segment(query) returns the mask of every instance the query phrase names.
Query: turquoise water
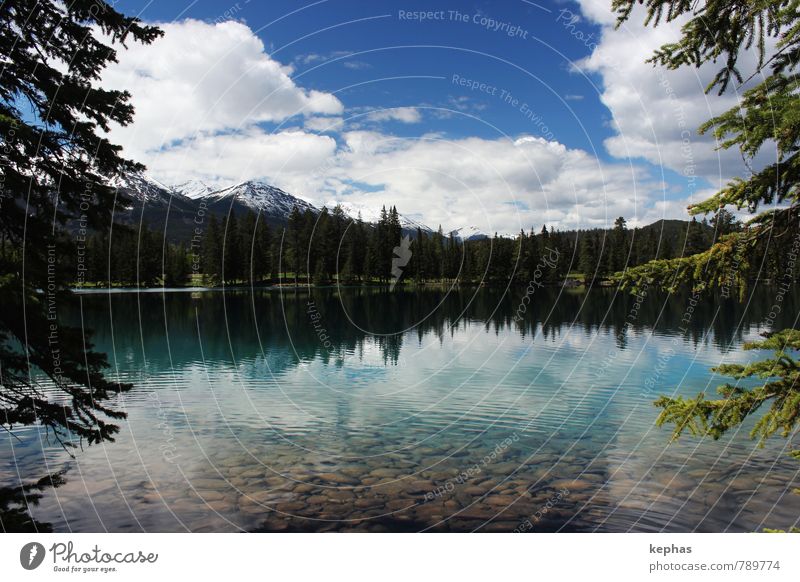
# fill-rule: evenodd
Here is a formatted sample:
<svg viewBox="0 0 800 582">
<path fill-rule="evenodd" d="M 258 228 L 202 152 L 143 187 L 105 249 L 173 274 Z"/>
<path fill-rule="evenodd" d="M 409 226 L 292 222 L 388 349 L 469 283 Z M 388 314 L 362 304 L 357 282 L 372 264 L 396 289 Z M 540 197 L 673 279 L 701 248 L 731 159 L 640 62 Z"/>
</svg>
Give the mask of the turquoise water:
<svg viewBox="0 0 800 582">
<path fill-rule="evenodd" d="M 6 485 L 63 469 L 65 484 L 45 490 L 32 515 L 58 531 L 515 531 L 747 531 L 794 525 L 800 514 L 800 496 L 793 495 L 799 465 L 785 454 L 787 442 L 777 437 L 759 449 L 744 430 L 716 442 L 688 437 L 670 445 L 668 428 L 656 428 L 653 401 L 661 393 L 694 394 L 722 383 L 708 368 L 723 362 L 743 362 L 754 356 L 738 347 L 762 331 L 796 324 L 798 298 L 788 296 L 775 323 L 768 323 L 774 290 L 758 289 L 746 304 L 706 301 L 694 306 L 688 296 L 636 298 L 606 290 L 539 289 L 521 314 L 522 290 L 466 288 L 418 290 L 340 289 L 83 295 L 65 317 L 95 330 L 96 348 L 109 354 L 113 373 L 136 386 L 113 403 L 128 413 L 116 442 L 76 450 L 73 458 L 32 428 L 4 438 L 0 458 L 0 482 Z"/>
</svg>

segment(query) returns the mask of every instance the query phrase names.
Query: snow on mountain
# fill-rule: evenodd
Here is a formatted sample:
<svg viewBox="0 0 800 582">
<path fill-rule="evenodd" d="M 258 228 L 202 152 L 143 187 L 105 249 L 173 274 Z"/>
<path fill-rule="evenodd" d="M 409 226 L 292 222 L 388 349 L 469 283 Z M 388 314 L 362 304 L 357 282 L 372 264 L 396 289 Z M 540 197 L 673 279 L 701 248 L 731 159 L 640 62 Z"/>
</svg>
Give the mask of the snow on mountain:
<svg viewBox="0 0 800 582">
<path fill-rule="evenodd" d="M 195 199 L 202 198 L 214 192 L 214 188 L 199 180 L 187 180 L 187 181 L 174 185 L 169 189 L 174 193 L 182 195 L 194 200 Z"/>
<path fill-rule="evenodd" d="M 354 220 L 358 218 L 360 212 L 361 218 L 364 222 L 376 222 L 380 214 L 364 207 L 363 207 L 347 202 L 340 202 L 339 205 L 346 216 Z M 337 204 L 334 202 L 326 205 L 330 211 Z"/>
<path fill-rule="evenodd" d="M 430 233 L 435 232 L 431 228 L 422 223 L 418 222 L 403 215 L 398 213 L 401 225 L 402 228 L 412 230 L 420 229 L 424 232 Z"/>
<path fill-rule="evenodd" d="M 169 198 L 171 192 L 168 187 L 143 173 L 128 173 L 122 176 L 112 179 L 109 183 L 111 186 L 122 190 L 124 194 L 133 199 L 151 203 L 156 202 L 161 202 Z"/>
<path fill-rule="evenodd" d="M 288 216 L 295 205 L 302 213 L 307 209 L 315 212 L 319 212 L 314 206 L 307 202 L 291 195 L 278 188 L 259 181 L 247 181 L 209 194 L 202 197 L 214 202 L 233 197 L 239 202 L 255 210 L 261 210 L 267 213 L 272 214 Z"/>
<path fill-rule="evenodd" d="M 367 223 L 377 223 L 380 218 L 380 209 L 369 208 L 346 202 L 338 202 L 339 205 L 346 215 L 354 219 L 358 218 L 360 212 L 362 220 Z M 398 213 L 401 225 L 404 230 L 411 230 L 416 231 L 418 228 L 427 233 L 433 233 L 432 229 L 425 225 Z M 337 204 L 334 202 L 328 207 L 330 209 Z"/>
<path fill-rule="evenodd" d="M 190 210 L 200 203 L 216 204 L 226 200 L 235 199 L 236 203 L 285 221 L 295 206 L 302 212 L 309 210 L 317 214 L 320 210 L 311 204 L 276 187 L 260 181 L 251 180 L 225 188 L 216 190 L 200 180 L 190 180 L 171 186 L 167 186 L 143 173 L 131 173 L 111 181 L 111 185 L 118 188 L 128 197 L 157 207 L 169 204 Z M 340 204 L 345 214 L 355 220 L 360 214 L 364 223 L 378 223 L 380 216 L 380 209 L 361 207 L 345 202 Z M 404 231 L 415 232 L 418 228 L 429 234 L 435 232 L 430 227 L 406 216 L 399 214 L 400 222 Z M 466 236 L 484 235 L 474 228 Z M 328 206 L 329 212 L 335 206 L 335 202 Z"/>
<path fill-rule="evenodd" d="M 475 226 L 468 226 L 466 227 L 462 227 L 451 231 L 454 236 L 462 240 L 480 240 L 492 237 Z"/>
</svg>

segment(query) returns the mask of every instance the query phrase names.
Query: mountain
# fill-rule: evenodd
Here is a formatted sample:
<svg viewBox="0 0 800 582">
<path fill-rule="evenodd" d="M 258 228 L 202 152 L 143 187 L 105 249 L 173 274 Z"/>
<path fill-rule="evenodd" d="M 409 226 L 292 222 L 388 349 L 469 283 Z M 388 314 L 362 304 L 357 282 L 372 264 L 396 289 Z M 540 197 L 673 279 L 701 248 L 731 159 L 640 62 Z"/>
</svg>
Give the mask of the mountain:
<svg viewBox="0 0 800 582">
<path fill-rule="evenodd" d="M 189 180 L 178 184 L 174 185 L 169 188 L 173 193 L 187 197 L 191 199 L 196 199 L 205 197 L 214 192 L 214 188 L 198 180 Z"/>
<path fill-rule="evenodd" d="M 126 209 L 115 216 L 115 221 L 137 226 L 143 224 L 155 231 L 164 233 L 171 242 L 191 240 L 199 227 L 203 231 L 211 214 L 222 220 L 230 213 L 240 217 L 248 212 L 258 212 L 261 220 L 273 227 L 281 228 L 287 224 L 289 214 L 295 205 L 302 212 L 309 210 L 316 214 L 320 210 L 311 204 L 267 183 L 252 180 L 221 189 L 215 190 L 201 181 L 191 180 L 172 186 L 167 186 L 142 173 L 132 173 L 111 182 L 130 202 Z M 649 225 L 633 230 L 638 237 L 651 233 L 659 240 L 675 249 L 682 248 L 688 222 L 680 220 L 660 220 Z M 377 223 L 380 214 L 345 202 L 342 207 L 346 215 L 355 219 L 360 214 L 366 223 Z M 467 226 L 451 231 L 460 240 L 475 241 L 489 239 L 490 235 L 473 226 Z M 415 237 L 418 228 L 430 235 L 434 230 L 406 216 L 400 215 L 403 233 Z M 562 235 L 575 242 L 579 231 L 562 231 Z M 702 231 L 708 238 L 713 231 L 708 225 L 702 225 Z"/>
<path fill-rule="evenodd" d="M 310 211 L 316 214 L 321 210 L 308 202 L 264 182 L 252 180 L 216 190 L 200 180 L 190 180 L 168 187 L 145 174 L 137 173 L 115 180 L 113 184 L 133 202 L 117 220 L 134 226 L 141 222 L 151 229 L 162 232 L 172 241 L 189 240 L 194 234 L 195 229 L 202 226 L 211 214 L 223 219 L 230 213 L 240 216 L 248 212 L 257 212 L 262 220 L 274 227 L 282 227 L 287 224 L 289 215 L 295 205 L 301 212 Z M 377 223 L 380 214 L 345 203 L 341 205 L 346 215 L 354 219 L 360 214 L 365 223 Z M 400 220 L 403 233 L 416 236 L 418 228 L 430 235 L 434 232 L 430 227 L 401 214 Z"/>
<path fill-rule="evenodd" d="M 654 232 L 659 238 L 673 241 L 677 243 L 682 241 L 685 234 L 688 221 L 673 219 L 661 219 L 653 223 L 639 228 L 640 232 Z M 703 232 L 709 235 L 713 234 L 713 228 L 706 224 L 699 222 L 700 226 Z"/>
<path fill-rule="evenodd" d="M 346 202 L 341 202 L 339 205 L 347 216 L 354 220 L 360 216 L 363 222 L 376 224 L 380 218 L 380 211 L 373 210 Z M 398 216 L 403 234 L 408 234 L 413 238 L 415 237 L 418 229 L 428 234 L 435 232 L 431 228 L 424 224 L 416 221 L 398 212 Z"/>
<path fill-rule="evenodd" d="M 296 206 L 303 212 L 307 209 L 315 213 L 320 212 L 314 206 L 277 188 L 262 182 L 250 181 L 216 191 L 202 181 L 192 180 L 169 187 L 142 173 L 132 173 L 112 181 L 111 185 L 118 188 L 119 192 L 130 200 L 124 211 L 115 216 L 115 221 L 137 227 L 140 223 L 151 229 L 164 234 L 170 242 L 189 241 L 197 234 L 196 229 L 204 230 L 210 216 L 214 215 L 221 221 L 230 213 L 240 217 L 248 212 L 259 212 L 261 220 L 274 227 L 285 227 L 292 208 Z"/>
<path fill-rule="evenodd" d="M 404 215 L 398 213 L 401 226 L 404 232 L 408 230 L 416 232 L 417 228 L 418 229 L 429 234 L 434 232 L 431 228 Z"/>
<path fill-rule="evenodd" d="M 482 240 L 490 238 L 492 237 L 479 229 L 475 226 L 467 226 L 451 231 L 453 235 L 460 240 L 466 240 L 470 241 L 475 240 Z"/>
<path fill-rule="evenodd" d="M 123 194 L 130 198 L 136 203 L 164 204 L 169 202 L 172 195 L 169 188 L 152 178 L 142 173 L 129 173 L 123 176 L 112 179 L 110 185 L 116 188 Z"/>
<path fill-rule="evenodd" d="M 224 189 L 212 192 L 200 198 L 211 204 L 227 203 L 231 204 L 238 203 L 252 210 L 261 212 L 275 218 L 282 216 L 287 218 L 293 207 L 297 206 L 301 213 L 307 210 L 317 213 L 318 209 L 309 203 L 293 196 L 278 188 L 259 181 L 248 181 Z"/>
</svg>

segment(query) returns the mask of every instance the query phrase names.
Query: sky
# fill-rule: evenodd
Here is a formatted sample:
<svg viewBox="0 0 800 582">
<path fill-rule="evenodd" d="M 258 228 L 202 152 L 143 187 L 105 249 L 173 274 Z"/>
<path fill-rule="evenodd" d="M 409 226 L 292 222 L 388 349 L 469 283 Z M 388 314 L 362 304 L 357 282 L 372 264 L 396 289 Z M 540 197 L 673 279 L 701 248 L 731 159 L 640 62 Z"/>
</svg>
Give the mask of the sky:
<svg viewBox="0 0 800 582">
<path fill-rule="evenodd" d="M 112 128 L 110 138 L 123 146 L 126 155 L 147 165 L 149 175 L 168 185 L 197 179 L 217 188 L 252 179 L 264 180 L 318 206 L 339 204 L 370 219 L 384 205 L 395 205 L 403 215 L 430 226 L 506 234 L 548 226 L 562 229 L 604 227 L 623 215 L 631 226 L 648 224 L 662 218 L 687 218 L 686 205 L 711 195 L 718 186 L 747 171 L 737 151 L 717 151 L 712 137 L 698 135 L 696 128 L 710 116 L 736 105 L 736 91 L 720 97 L 703 93 L 715 69 L 665 71 L 645 62 L 655 48 L 678 37 L 680 23 L 645 29 L 641 10 L 616 30 L 609 0 L 549 1 L 342 1 L 188 1 L 118 0 L 116 9 L 162 27 L 165 35 L 148 47 L 129 43 L 101 79 L 102 86 L 129 90 L 136 113 L 133 125 Z"/>
</svg>

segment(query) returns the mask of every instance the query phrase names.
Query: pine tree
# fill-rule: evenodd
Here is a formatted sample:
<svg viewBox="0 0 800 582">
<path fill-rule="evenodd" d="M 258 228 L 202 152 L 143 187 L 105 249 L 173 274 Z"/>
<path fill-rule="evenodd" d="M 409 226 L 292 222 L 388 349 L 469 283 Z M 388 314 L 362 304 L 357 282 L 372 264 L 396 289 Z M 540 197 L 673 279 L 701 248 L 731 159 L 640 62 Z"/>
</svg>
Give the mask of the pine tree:
<svg viewBox="0 0 800 582">
<path fill-rule="evenodd" d="M 627 226 L 624 217 L 619 217 L 615 220 L 613 230 L 609 239 L 609 271 L 613 273 L 621 271 L 625 268 L 628 262 L 629 251 Z"/>
<path fill-rule="evenodd" d="M 103 43 L 120 44 L 129 40 L 150 44 L 161 32 L 119 13 L 107 4 L 87 1 L 66 3 L 44 0 L 18 0 L 4 4 L 0 12 L 0 54 L 4 55 L 0 83 L 0 164 L 3 174 L 0 232 L 13 253 L 4 254 L 0 272 L 0 417 L 4 429 L 37 423 L 48 428 L 64 446 L 73 446 L 73 437 L 93 443 L 112 439 L 119 428 L 108 419 L 123 419 L 125 414 L 106 405 L 106 400 L 131 386 L 105 378 L 106 357 L 92 350 L 85 331 L 60 324 L 56 308 L 68 296 L 73 274 L 47 264 L 52 255 L 70 256 L 75 250 L 73 239 L 63 227 L 73 217 L 84 213 L 89 227 L 99 230 L 108 229 L 113 211 L 120 208 L 106 178 L 141 167 L 121 157 L 121 150 L 100 133 L 112 123 L 128 125 L 134 114 L 127 93 L 102 89 L 97 83 L 104 68 L 115 59 L 114 49 Z M 51 380 L 51 388 L 36 379 L 43 373 Z"/>
<path fill-rule="evenodd" d="M 222 257 L 222 234 L 216 216 L 212 214 L 209 219 L 208 226 L 204 236 L 202 253 L 203 251 L 202 266 L 205 284 L 214 285 L 220 282 Z"/>
<path fill-rule="evenodd" d="M 323 207 L 316 221 L 316 225 L 312 250 L 311 262 L 314 266 L 314 283 L 326 283 L 330 281 L 335 270 L 336 258 L 338 242 L 336 239 L 336 229 L 332 222 L 334 220 L 328 212 L 327 208 Z"/>
<path fill-rule="evenodd" d="M 263 219 L 259 212 L 256 224 L 255 239 L 252 270 L 253 269 L 255 280 L 260 281 L 265 280 L 273 271 L 272 250 L 273 243 L 271 230 L 269 226 Z"/>
<path fill-rule="evenodd" d="M 707 247 L 705 236 L 700 224 L 694 216 L 686 228 L 686 232 L 684 250 L 684 255 L 695 255 L 704 251 Z"/>
<path fill-rule="evenodd" d="M 283 270 L 287 269 L 294 272 L 294 281 L 296 287 L 298 283 L 298 275 L 302 268 L 303 256 L 303 247 L 302 240 L 304 219 L 297 206 L 293 206 L 289 216 L 286 230 L 285 249 L 283 262 L 286 266 Z"/>
<path fill-rule="evenodd" d="M 539 266 L 542 254 L 541 256 L 539 245 L 539 241 L 532 229 L 526 241 L 526 252 L 524 256 L 526 276 L 526 283 L 534 278 L 536 270 Z"/>
<path fill-rule="evenodd" d="M 582 231 L 579 236 L 581 250 L 580 255 L 579 269 L 583 275 L 585 285 L 591 285 L 595 281 L 602 270 L 600 267 L 600 248 L 598 239 L 596 233 L 588 231 Z"/>
<path fill-rule="evenodd" d="M 738 62 L 742 55 L 755 53 L 758 62 L 748 78 L 762 79 L 753 87 L 738 95 L 736 106 L 700 126 L 701 133 L 711 131 L 722 148 L 737 147 L 744 160 L 752 161 L 765 144 L 777 149 L 777 160 L 745 178 L 735 178 L 712 197 L 689 208 L 693 214 L 717 212 L 729 205 L 756 211 L 761 205 L 778 203 L 779 208 L 763 212 L 748 222 L 745 229 L 725 236 L 704 252 L 670 261 L 657 261 L 627 272 L 623 285 L 637 291 L 645 281 L 672 290 L 679 284 L 687 284 L 699 292 L 727 285 L 733 272 L 742 298 L 748 277 L 748 256 L 741 250 L 764 249 L 764 242 L 779 237 L 797 237 L 800 208 L 800 129 L 796 119 L 800 106 L 800 79 L 797 69 L 800 64 L 800 13 L 795 2 L 771 0 L 756 3 L 743 0 L 712 1 L 695 3 L 679 0 L 613 0 L 620 25 L 629 19 L 637 1 L 644 3 L 647 10 L 646 24 L 657 26 L 661 22 L 687 17 L 677 41 L 661 47 L 650 60 L 673 70 L 683 66 L 700 67 L 707 63 L 721 63 L 721 67 L 705 91 L 725 92 L 732 79 L 742 85 L 745 81 Z M 716 437 L 739 426 L 749 416 L 770 402 L 772 408 L 757 422 L 755 436 L 765 438 L 779 429 L 785 437 L 796 432 L 800 418 L 800 397 L 797 392 L 797 362 L 788 353 L 800 349 L 798 330 L 784 330 L 757 344 L 745 345 L 751 349 L 774 349 L 776 358 L 743 367 L 726 367 L 719 370 L 738 379 L 753 376 L 778 379 L 759 388 L 722 387 L 723 400 L 711 406 L 702 394 L 689 400 L 661 399 L 658 403 L 664 410 L 659 422 L 674 422 L 678 436 L 685 426 Z M 774 53 L 768 57 L 766 48 L 774 42 Z"/>
<path fill-rule="evenodd" d="M 711 219 L 710 224 L 714 231 L 714 236 L 715 242 L 719 240 L 723 237 L 730 234 L 741 231 L 742 226 L 733 213 L 724 208 L 720 208 Z"/>
<path fill-rule="evenodd" d="M 241 254 L 242 247 L 240 230 L 238 221 L 235 214 L 231 211 L 225 223 L 223 237 L 223 263 L 221 269 L 221 276 L 223 283 L 235 283 L 243 278 L 244 259 Z"/>
<path fill-rule="evenodd" d="M 138 262 L 136 276 L 134 282 L 137 286 L 149 287 L 154 285 L 164 276 L 165 268 L 164 244 L 158 234 L 143 226 L 142 226 L 135 241 L 136 247 L 136 255 Z"/>
<path fill-rule="evenodd" d="M 240 274 L 243 281 L 253 282 L 258 278 L 254 272 L 255 264 L 256 228 L 256 216 L 253 212 L 247 211 L 241 219 L 239 226 L 239 242 L 240 247 L 238 251 L 241 262 Z"/>
<path fill-rule="evenodd" d="M 186 284 L 191 271 L 185 247 L 182 243 L 178 245 L 168 245 L 165 250 L 166 254 L 166 266 L 164 276 L 164 287 L 180 287 Z"/>
</svg>

